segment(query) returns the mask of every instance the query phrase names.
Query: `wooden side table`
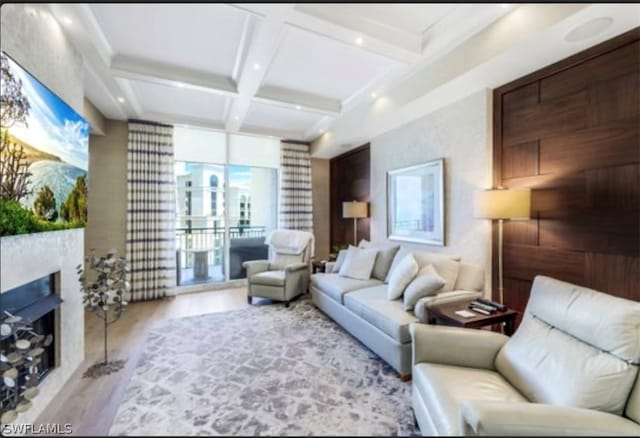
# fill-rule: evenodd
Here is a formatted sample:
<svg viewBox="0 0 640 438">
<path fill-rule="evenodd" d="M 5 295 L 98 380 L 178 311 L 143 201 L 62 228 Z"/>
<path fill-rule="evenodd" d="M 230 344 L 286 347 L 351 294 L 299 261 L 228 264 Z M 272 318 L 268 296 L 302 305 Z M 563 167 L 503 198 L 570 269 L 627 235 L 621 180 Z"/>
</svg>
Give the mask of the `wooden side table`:
<svg viewBox="0 0 640 438">
<path fill-rule="evenodd" d="M 464 302 L 451 303 L 433 306 L 429 311 L 431 316 L 435 319 L 436 324 L 468 328 L 479 328 L 490 325 L 504 323 L 504 334 L 511 336 L 514 332 L 515 327 L 514 325 L 518 312 L 509 308 L 503 312 L 498 311 L 490 315 L 486 315 L 475 312 L 467 307 L 472 300 Z M 467 310 L 474 313 L 476 316 L 468 318 L 467 319 L 454 313 L 459 310 Z"/>
<path fill-rule="evenodd" d="M 318 272 L 323 273 L 325 272 L 325 269 L 326 261 L 314 261 L 316 260 L 312 261 L 312 273 L 314 273 L 314 274 Z"/>
</svg>

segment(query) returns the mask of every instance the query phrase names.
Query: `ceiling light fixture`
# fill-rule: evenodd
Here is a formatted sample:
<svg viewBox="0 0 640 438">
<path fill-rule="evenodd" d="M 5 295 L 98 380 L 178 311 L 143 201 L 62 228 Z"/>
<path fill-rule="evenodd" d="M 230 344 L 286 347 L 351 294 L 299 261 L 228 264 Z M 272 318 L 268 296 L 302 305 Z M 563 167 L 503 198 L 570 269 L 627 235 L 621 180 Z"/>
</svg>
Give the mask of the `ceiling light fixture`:
<svg viewBox="0 0 640 438">
<path fill-rule="evenodd" d="M 68 17 L 66 16 L 62 18 L 64 19 L 63 20 L 65 24 L 70 25 L 74 22 Z"/>
<path fill-rule="evenodd" d="M 119 97 L 117 98 L 118 102 L 123 103 L 125 102 L 125 99 L 123 97 Z"/>
<path fill-rule="evenodd" d="M 375 99 L 376 97 L 377 99 L 377 93 L 373 92 L 371 93 L 371 97 Z"/>
<path fill-rule="evenodd" d="M 234 120 L 239 120 L 239 116 L 237 115 L 235 115 L 234 118 Z"/>
<path fill-rule="evenodd" d="M 296 110 L 300 110 L 301 108 L 301 106 L 299 105 L 297 105 L 295 106 Z"/>
<path fill-rule="evenodd" d="M 261 65 L 258 63 L 254 63 L 253 65 L 253 69 L 255 70 L 259 70 L 261 69 Z"/>
<path fill-rule="evenodd" d="M 181 82 L 177 82 L 176 85 L 179 88 L 183 88 L 187 85 L 185 83 Z"/>
<path fill-rule="evenodd" d="M 511 4 L 506 4 L 502 3 L 504 4 L 500 4 L 501 8 L 505 9 L 509 7 L 510 5 Z"/>
<path fill-rule="evenodd" d="M 355 44 L 360 45 L 364 44 L 363 43 L 363 38 L 361 37 L 357 37 L 355 40 Z"/>
</svg>

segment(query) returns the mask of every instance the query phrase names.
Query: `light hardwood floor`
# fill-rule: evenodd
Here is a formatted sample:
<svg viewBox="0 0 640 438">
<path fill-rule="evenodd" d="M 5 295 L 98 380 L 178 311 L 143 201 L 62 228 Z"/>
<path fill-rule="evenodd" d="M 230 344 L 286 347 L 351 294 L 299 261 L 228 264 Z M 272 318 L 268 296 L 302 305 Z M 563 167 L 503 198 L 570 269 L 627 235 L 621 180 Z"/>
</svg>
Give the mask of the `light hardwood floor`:
<svg viewBox="0 0 640 438">
<path fill-rule="evenodd" d="M 109 341 L 108 348 L 109 360 L 126 359 L 125 368 L 116 373 L 95 379 L 81 377 L 86 369 L 103 358 L 103 327 L 100 320 L 90 313 L 85 315 L 85 360 L 68 382 L 65 387 L 38 419 L 38 424 L 71 424 L 73 435 L 107 435 L 128 384 L 144 342 L 148 328 L 159 320 L 239 309 L 247 306 L 246 287 L 205 292 L 182 294 L 172 298 L 130 304 L 120 320 L 109 327 Z"/>
</svg>

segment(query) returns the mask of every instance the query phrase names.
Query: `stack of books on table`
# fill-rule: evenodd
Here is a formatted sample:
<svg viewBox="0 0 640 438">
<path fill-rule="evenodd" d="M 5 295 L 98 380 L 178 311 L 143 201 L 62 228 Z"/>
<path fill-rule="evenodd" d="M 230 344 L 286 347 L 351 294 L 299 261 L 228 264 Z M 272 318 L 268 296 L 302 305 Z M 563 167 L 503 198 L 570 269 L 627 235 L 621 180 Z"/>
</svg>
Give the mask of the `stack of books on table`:
<svg viewBox="0 0 640 438">
<path fill-rule="evenodd" d="M 498 311 L 502 312 L 507 309 L 505 305 L 493 301 L 482 298 L 477 299 L 472 301 L 469 305 L 469 309 L 482 314 L 486 315 L 490 315 Z"/>
</svg>

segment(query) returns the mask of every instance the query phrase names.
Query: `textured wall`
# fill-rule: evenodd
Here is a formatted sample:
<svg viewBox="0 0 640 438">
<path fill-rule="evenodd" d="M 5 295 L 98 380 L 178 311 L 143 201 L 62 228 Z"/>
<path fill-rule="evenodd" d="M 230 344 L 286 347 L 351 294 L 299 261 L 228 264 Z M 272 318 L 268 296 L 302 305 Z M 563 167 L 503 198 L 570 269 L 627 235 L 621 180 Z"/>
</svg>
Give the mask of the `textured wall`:
<svg viewBox="0 0 640 438">
<path fill-rule="evenodd" d="M 1 48 L 5 51 L 40 81 L 76 110 L 79 114 L 83 114 L 83 63 L 81 55 L 69 41 L 60 25 L 50 12 L 47 4 L 3 4 L 1 9 L 0 34 Z"/>
<path fill-rule="evenodd" d="M 128 127 L 127 122 L 106 119 L 104 127 L 105 131 L 105 136 L 91 135 L 89 143 L 89 169 L 88 204 L 88 221 L 86 229 L 85 249 L 87 253 L 94 248 L 98 254 L 104 253 L 112 249 L 116 249 L 119 255 L 126 256 L 127 178 L 127 143 Z"/>
<path fill-rule="evenodd" d="M 473 196 L 475 190 L 491 187 L 491 93 L 485 90 L 474 94 L 415 121 L 375 138 L 371 142 L 371 241 L 386 241 L 386 171 L 418 164 L 438 158 L 445 157 L 445 247 L 410 244 L 405 245 L 436 252 L 443 252 L 460 255 L 463 260 L 484 265 L 487 279 L 485 290 L 490 290 L 490 222 L 473 218 Z"/>
<path fill-rule="evenodd" d="M 2 293 L 33 280 L 60 271 L 59 297 L 64 301 L 58 311 L 56 334 L 58 340 L 62 340 L 58 352 L 59 366 L 52 370 L 39 386 L 40 394 L 33 401 L 33 408 L 19 416 L 15 423 L 34 423 L 37 417 L 62 389 L 67 380 L 84 359 L 84 312 L 79 284 L 77 280 L 76 266 L 83 263 L 84 229 L 79 229 L 14 236 L 7 236 L 0 238 L 0 269 L 2 273 L 0 280 L 0 289 Z"/>
<path fill-rule="evenodd" d="M 330 160 L 311 158 L 312 174 L 313 219 L 315 240 L 315 258 L 319 260 L 323 259 L 327 259 L 330 251 Z"/>
</svg>

